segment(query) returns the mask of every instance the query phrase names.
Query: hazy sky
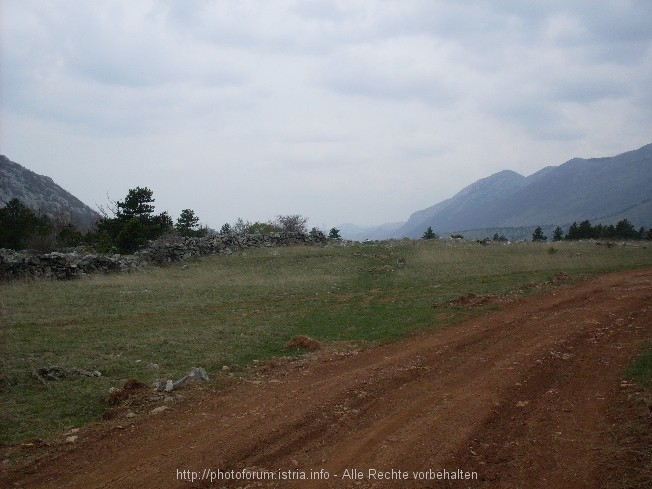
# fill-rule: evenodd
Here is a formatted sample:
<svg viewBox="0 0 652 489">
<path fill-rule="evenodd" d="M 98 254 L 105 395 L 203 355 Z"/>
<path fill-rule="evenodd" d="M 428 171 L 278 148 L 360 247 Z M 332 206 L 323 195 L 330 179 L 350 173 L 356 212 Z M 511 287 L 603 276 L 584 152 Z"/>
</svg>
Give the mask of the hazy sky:
<svg viewBox="0 0 652 489">
<path fill-rule="evenodd" d="M 449 197 L 471 182 L 506 168 L 528 175 L 548 165 L 558 165 L 573 157 L 611 156 L 652 143 L 652 1 L 581 1 L 341 0 L 280 1 L 214 0 L 0 0 L 0 152 L 31 170 L 48 176 L 92 207 L 123 198 L 129 189 L 145 185 L 154 191 L 157 212 L 166 210 L 176 219 L 183 208 L 192 208 L 204 223 L 214 228 L 237 219 L 268 221 L 278 214 L 301 214 L 310 218 L 310 225 L 326 229 L 345 222 L 369 224 L 406 220 L 411 213 Z"/>
</svg>

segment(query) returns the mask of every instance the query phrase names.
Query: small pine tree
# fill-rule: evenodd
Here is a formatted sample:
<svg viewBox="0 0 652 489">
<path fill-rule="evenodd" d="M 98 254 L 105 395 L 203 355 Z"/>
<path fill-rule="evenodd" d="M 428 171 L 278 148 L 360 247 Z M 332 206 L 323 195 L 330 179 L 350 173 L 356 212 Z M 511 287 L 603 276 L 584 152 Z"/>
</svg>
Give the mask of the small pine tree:
<svg viewBox="0 0 652 489">
<path fill-rule="evenodd" d="M 542 230 L 540 226 L 538 226 L 535 230 L 532 235 L 532 240 L 533 242 L 546 241 L 547 237 L 544 235 Z"/>
<path fill-rule="evenodd" d="M 184 209 L 179 217 L 175 226 L 176 231 L 183 236 L 197 236 L 202 234 L 202 229 L 198 227 L 199 222 L 199 218 L 195 214 L 193 210 L 189 209 Z"/>
<path fill-rule="evenodd" d="M 337 240 L 341 240 L 340 230 L 334 227 L 329 231 L 329 233 L 328 238 L 331 239 Z"/>
<path fill-rule="evenodd" d="M 583 220 L 579 225 L 578 229 L 579 239 L 589 239 L 594 238 L 594 230 L 589 220 Z"/>
<path fill-rule="evenodd" d="M 225 223 L 221 228 L 219 234 L 225 236 L 229 236 L 233 234 L 233 232 L 230 224 L 229 223 Z"/>
<path fill-rule="evenodd" d="M 562 227 L 557 226 L 553 232 L 553 236 L 552 239 L 554 242 L 559 241 L 561 241 L 563 238 L 563 232 L 561 228 Z"/>
<path fill-rule="evenodd" d="M 432 227 L 429 226 L 422 236 L 422 239 L 424 239 L 428 240 L 437 238 L 437 236 L 434 232 L 432 228 Z"/>
<path fill-rule="evenodd" d="M 616 234 L 619 238 L 626 239 L 638 239 L 638 234 L 633 224 L 627 219 L 623 219 L 616 224 L 615 228 Z"/>
</svg>

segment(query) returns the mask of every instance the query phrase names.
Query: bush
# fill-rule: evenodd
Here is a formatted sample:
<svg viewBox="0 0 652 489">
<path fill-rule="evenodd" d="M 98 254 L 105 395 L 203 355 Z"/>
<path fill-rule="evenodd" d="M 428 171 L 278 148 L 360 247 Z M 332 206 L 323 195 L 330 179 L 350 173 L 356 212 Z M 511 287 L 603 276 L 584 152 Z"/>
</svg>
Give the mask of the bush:
<svg viewBox="0 0 652 489">
<path fill-rule="evenodd" d="M 307 230 L 306 225 L 309 219 L 298 214 L 296 215 L 278 215 L 274 224 L 278 227 L 284 232 L 291 232 L 306 233 Z"/>
</svg>

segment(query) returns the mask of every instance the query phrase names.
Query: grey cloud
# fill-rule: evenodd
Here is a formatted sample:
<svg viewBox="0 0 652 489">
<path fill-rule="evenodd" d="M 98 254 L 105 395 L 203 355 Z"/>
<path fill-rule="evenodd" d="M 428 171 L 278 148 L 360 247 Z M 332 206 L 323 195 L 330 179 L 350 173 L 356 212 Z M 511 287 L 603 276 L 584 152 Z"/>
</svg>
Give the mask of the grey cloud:
<svg viewBox="0 0 652 489">
<path fill-rule="evenodd" d="M 539 140 L 569 141 L 582 137 L 585 133 L 564 114 L 563 110 L 533 100 L 529 102 L 521 102 L 517 104 L 508 104 L 493 111 L 494 116 L 508 122 L 516 128 L 528 134 L 534 139 Z"/>
<path fill-rule="evenodd" d="M 138 163 L 146 158 L 165 168 L 151 185 L 167 190 L 170 210 L 193 204 L 173 202 L 206 194 L 201 204 L 215 215 L 200 215 L 212 226 L 238 217 L 263 220 L 276 214 L 277 195 L 285 196 L 278 206 L 335 224 L 345 219 L 318 202 L 338 190 L 338 212 L 357 222 L 403 219 L 422 204 L 429 205 L 475 179 L 505 168 L 535 171 L 538 165 L 557 164 L 573 156 L 605 155 L 648 143 L 652 118 L 652 31 L 648 26 L 652 2 L 604 1 L 597 7 L 594 1 L 448 0 L 318 0 L 307 2 L 291 0 L 220 1 L 206 0 L 113 0 L 109 2 L 22 0 L 2 1 L 3 14 L 1 62 L 3 145 L 7 154 L 19 161 L 59 161 L 59 167 L 122 160 L 135 185 L 148 184 L 153 172 L 141 170 Z M 185 158 L 201 177 L 201 193 L 187 189 L 195 186 L 169 178 Z M 229 209 L 252 184 L 259 199 L 247 199 L 246 208 Z M 79 189 L 99 201 L 107 188 Z M 127 188 L 117 175 L 112 195 L 119 196 Z M 37 147 L 32 140 L 47 141 L 54 152 Z M 386 191 L 397 194 L 393 203 L 381 198 Z M 215 182 L 229 182 L 215 197 Z"/>
<path fill-rule="evenodd" d="M 441 46 L 429 39 L 404 37 L 392 39 L 371 45 L 355 46 L 331 58 L 314 76 L 315 83 L 340 94 L 395 100 L 418 100 L 434 106 L 447 107 L 455 103 L 459 96 L 460 87 L 454 71 L 447 64 L 451 56 L 446 46 Z"/>
<path fill-rule="evenodd" d="M 550 101 L 561 101 L 582 104 L 592 103 L 600 100 L 626 97 L 631 94 L 632 88 L 628 86 L 628 82 L 620 77 L 606 78 L 602 78 L 598 76 L 592 77 L 581 77 L 570 78 L 559 82 L 549 90 L 545 98 Z"/>
</svg>

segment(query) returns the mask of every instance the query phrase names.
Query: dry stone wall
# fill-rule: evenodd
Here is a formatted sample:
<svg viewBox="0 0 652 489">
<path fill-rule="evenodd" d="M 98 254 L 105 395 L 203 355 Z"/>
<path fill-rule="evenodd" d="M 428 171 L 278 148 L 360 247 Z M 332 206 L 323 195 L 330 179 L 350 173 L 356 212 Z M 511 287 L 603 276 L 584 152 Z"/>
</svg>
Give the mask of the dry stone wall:
<svg viewBox="0 0 652 489">
<path fill-rule="evenodd" d="M 235 251 L 250 248 L 307 245 L 323 245 L 328 241 L 322 233 L 305 234 L 301 233 L 277 233 L 266 235 L 240 235 L 228 236 L 214 235 L 200 238 L 170 237 L 152 242 L 149 247 L 132 255 L 103 255 L 76 251 L 68 253 L 56 252 L 44 254 L 36 254 L 32 252 L 0 249 L 0 280 L 8 280 L 21 278 L 40 277 L 56 279 L 70 279 L 96 273 L 128 272 L 140 269 L 149 264 L 163 265 L 205 255 L 229 254 Z"/>
</svg>

